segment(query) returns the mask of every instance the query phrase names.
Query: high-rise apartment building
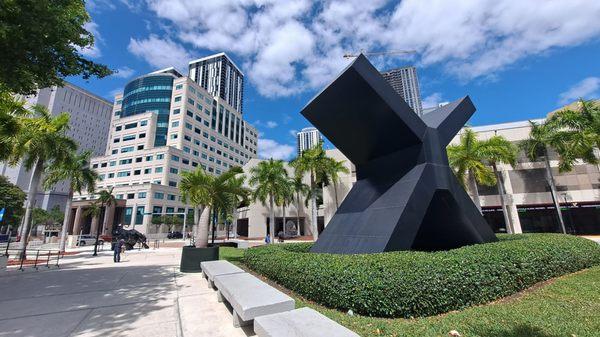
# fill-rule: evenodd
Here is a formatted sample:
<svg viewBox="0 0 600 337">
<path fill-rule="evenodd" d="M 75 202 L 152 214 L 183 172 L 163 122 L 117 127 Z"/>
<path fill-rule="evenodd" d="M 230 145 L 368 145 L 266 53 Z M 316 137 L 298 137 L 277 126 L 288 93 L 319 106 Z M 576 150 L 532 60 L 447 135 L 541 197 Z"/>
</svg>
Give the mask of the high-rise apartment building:
<svg viewBox="0 0 600 337">
<path fill-rule="evenodd" d="M 380 73 L 393 88 L 420 117 L 422 114 L 422 105 L 417 73 L 415 67 L 404 67 L 390 70 Z"/>
<path fill-rule="evenodd" d="M 171 67 L 139 77 L 131 81 L 125 86 L 123 94 L 116 96 L 110 131 L 105 155 L 91 159 L 91 165 L 99 174 L 98 189 L 114 188 L 113 192 L 118 202 L 109 208 L 108 219 L 102 233 L 110 233 L 111 225 L 119 223 L 146 233 L 154 233 L 166 230 L 152 224 L 152 218 L 162 214 L 189 215 L 188 220 L 192 220 L 193 208 L 183 201 L 179 189 L 182 173 L 202 168 L 207 172 L 218 175 L 234 166 L 243 166 L 249 159 L 257 157 L 257 130 L 244 121 L 240 113 L 219 96 L 214 96 L 190 78 L 182 75 Z M 70 233 L 94 233 L 97 226 L 106 222 L 86 218 L 82 210 L 97 196 L 90 195 L 76 195 L 73 205 L 75 215 L 69 229 Z"/>
<path fill-rule="evenodd" d="M 297 132 L 297 148 L 298 154 L 299 156 L 302 152 L 315 146 L 322 140 L 320 132 L 316 128 L 312 127 L 303 128 L 298 134 Z"/>
<path fill-rule="evenodd" d="M 189 62 L 189 77 L 213 96 L 218 96 L 238 112 L 242 113 L 243 103 L 243 98 L 244 76 L 241 71 L 225 53 L 220 53 L 209 56 Z"/>
<path fill-rule="evenodd" d="M 44 106 L 54 115 L 64 112 L 70 113 L 70 130 L 67 131 L 67 135 L 74 139 L 79 146 L 79 151 L 90 150 L 95 155 L 102 155 L 105 151 L 112 112 L 113 103 L 66 81 L 62 87 L 55 86 L 38 90 L 35 95 L 23 97 L 26 101 L 26 106 L 30 107 L 37 104 Z M 48 210 L 58 205 L 63 210 L 68 196 L 69 186 L 67 181 L 56 184 L 52 190 L 44 191 L 40 186 L 34 206 Z M 21 163 L 12 167 L 4 163 L 0 163 L 2 174 L 26 192 L 28 191 L 31 174 Z"/>
</svg>

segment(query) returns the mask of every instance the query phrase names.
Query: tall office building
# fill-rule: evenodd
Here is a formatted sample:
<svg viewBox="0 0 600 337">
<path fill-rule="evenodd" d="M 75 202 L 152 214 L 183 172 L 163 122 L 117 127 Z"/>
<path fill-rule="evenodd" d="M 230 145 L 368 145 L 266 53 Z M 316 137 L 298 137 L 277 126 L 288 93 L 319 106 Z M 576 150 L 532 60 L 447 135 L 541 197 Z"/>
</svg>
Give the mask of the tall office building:
<svg viewBox="0 0 600 337">
<path fill-rule="evenodd" d="M 415 67 L 403 67 L 383 72 L 381 74 L 393 88 L 419 116 L 422 116 L 422 107 L 421 98 L 417 74 Z"/>
<path fill-rule="evenodd" d="M 189 221 L 193 219 L 193 207 L 182 200 L 179 188 L 181 173 L 195 170 L 201 166 L 206 172 L 218 175 L 232 167 L 244 165 L 248 160 L 257 156 L 257 130 L 244 121 L 240 113 L 219 96 L 214 96 L 190 78 L 182 75 L 171 67 L 133 79 L 125 86 L 123 94 L 116 96 L 108 141 L 105 155 L 91 159 L 92 166 L 99 174 L 98 190 L 112 188 L 118 202 L 109 208 L 108 219 L 102 233 L 110 233 L 111 226 L 119 223 L 146 233 L 166 232 L 166 228 L 153 225 L 152 219 L 158 215 L 176 214 L 183 217 L 184 213 Z M 93 220 L 85 216 L 83 211 L 97 196 L 84 194 L 75 196 L 73 203 L 74 215 L 69 224 L 69 233 L 93 233 L 104 220 Z"/>
<path fill-rule="evenodd" d="M 316 128 L 312 127 L 303 128 L 298 134 L 297 132 L 297 148 L 298 154 L 299 156 L 302 152 L 315 146 L 322 140 L 320 132 Z"/>
<path fill-rule="evenodd" d="M 243 92 L 244 76 L 241 71 L 225 53 L 220 53 L 209 56 L 189 62 L 189 77 L 213 96 L 218 96 L 238 112 L 242 113 L 243 103 Z"/>
<path fill-rule="evenodd" d="M 106 144 L 113 107 L 112 103 L 71 83 L 65 82 L 62 87 L 55 86 L 38 90 L 35 95 L 23 97 L 26 101 L 26 106 L 30 107 L 37 104 L 44 106 L 54 115 L 67 111 L 70 115 L 70 130 L 67 131 L 67 135 L 74 139 L 79 146 L 79 151 L 90 150 L 95 155 L 100 155 L 105 152 Z M 69 188 L 68 181 L 57 183 L 52 190 L 44 191 L 39 187 L 34 206 L 48 210 L 58 205 L 63 210 L 68 196 Z M 1 173 L 27 193 L 32 173 L 20 164 L 12 167 L 1 162 Z"/>
</svg>

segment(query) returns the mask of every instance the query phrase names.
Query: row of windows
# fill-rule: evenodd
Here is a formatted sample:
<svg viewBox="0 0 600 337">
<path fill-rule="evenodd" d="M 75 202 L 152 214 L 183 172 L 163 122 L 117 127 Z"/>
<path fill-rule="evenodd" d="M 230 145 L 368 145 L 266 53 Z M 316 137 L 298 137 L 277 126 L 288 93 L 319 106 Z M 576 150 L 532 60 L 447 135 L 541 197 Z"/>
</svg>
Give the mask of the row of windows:
<svg viewBox="0 0 600 337">
<path fill-rule="evenodd" d="M 148 98 L 136 100 L 128 102 L 123 107 L 124 109 L 131 106 L 146 103 L 161 103 L 161 102 L 165 103 L 169 103 L 170 101 L 170 97 L 160 97 L 156 98 Z"/>
<path fill-rule="evenodd" d="M 107 163 L 111 166 L 115 166 L 116 165 L 116 161 L 111 161 L 109 162 L 103 162 L 99 164 L 97 163 L 93 164 L 92 167 L 95 168 L 101 167 L 103 168 L 108 166 Z M 149 155 L 145 157 L 147 162 L 148 162 L 152 161 L 155 157 L 157 161 L 158 160 L 164 159 L 164 154 L 160 153 L 161 154 L 158 154 L 154 157 L 153 155 Z M 127 159 L 123 159 L 119 162 L 122 162 L 126 164 L 128 163 L 132 163 L 132 158 L 125 158 Z M 144 157 L 138 157 L 134 159 L 137 164 L 138 163 L 142 162 Z"/>
<path fill-rule="evenodd" d="M 137 122 L 134 122 L 126 124 L 125 123 L 124 128 L 125 130 L 132 129 L 138 126 L 138 124 Z M 140 127 L 141 126 L 146 126 L 148 121 L 147 120 L 143 120 L 139 122 Z M 115 127 L 115 131 L 117 132 L 122 130 L 123 129 L 123 125 L 119 125 Z"/>
<path fill-rule="evenodd" d="M 113 143 L 117 143 L 121 141 L 121 139 L 124 143 L 126 141 L 135 140 L 136 138 L 136 134 L 132 135 L 123 136 L 122 139 L 118 137 L 113 139 Z M 137 138 L 142 139 L 146 137 L 146 133 L 139 133 L 141 134 L 137 135 Z"/>
<path fill-rule="evenodd" d="M 156 90 L 171 90 L 173 86 L 160 85 L 157 85 L 153 86 L 148 86 L 140 87 L 131 91 L 127 92 L 123 98 L 125 98 L 133 94 L 135 94 L 141 92 Z"/>
</svg>

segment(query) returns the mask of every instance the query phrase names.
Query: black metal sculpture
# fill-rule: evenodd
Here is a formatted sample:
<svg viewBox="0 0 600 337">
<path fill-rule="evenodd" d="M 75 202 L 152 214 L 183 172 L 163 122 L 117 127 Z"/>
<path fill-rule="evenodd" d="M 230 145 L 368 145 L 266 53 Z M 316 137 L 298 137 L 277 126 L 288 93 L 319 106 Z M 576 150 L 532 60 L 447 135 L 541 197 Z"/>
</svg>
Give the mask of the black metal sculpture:
<svg viewBox="0 0 600 337">
<path fill-rule="evenodd" d="M 450 169 L 445 147 L 476 110 L 469 98 L 465 97 L 426 114 L 421 120 L 364 56 L 360 56 L 320 93 L 308 103 L 301 113 L 327 137 L 356 167 L 357 181 L 310 251 L 315 252 L 353 254 L 405 250 L 440 250 L 456 248 L 465 245 L 495 241 L 495 235 Z"/>
<path fill-rule="evenodd" d="M 134 229 L 128 230 L 124 229 L 122 226 L 118 226 L 112 231 L 113 243 L 115 243 L 120 240 L 124 240 L 126 250 L 131 250 L 136 244 L 140 243 L 144 249 L 149 249 L 149 247 L 146 242 L 147 242 L 147 238 L 143 234 L 138 231 Z"/>
</svg>

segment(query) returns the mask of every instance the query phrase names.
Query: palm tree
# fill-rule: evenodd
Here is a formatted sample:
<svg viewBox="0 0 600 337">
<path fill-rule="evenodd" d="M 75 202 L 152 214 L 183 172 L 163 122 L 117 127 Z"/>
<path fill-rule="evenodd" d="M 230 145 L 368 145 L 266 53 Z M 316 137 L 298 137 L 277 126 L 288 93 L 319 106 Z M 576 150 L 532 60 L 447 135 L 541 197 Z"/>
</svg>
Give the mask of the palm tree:
<svg viewBox="0 0 600 337">
<path fill-rule="evenodd" d="M 529 138 L 523 141 L 519 144 L 520 148 L 524 151 L 527 157 L 532 161 L 538 161 L 542 156 L 544 159 L 547 181 L 550 187 L 550 191 L 554 206 L 557 212 L 557 215 L 562 232 L 566 234 L 566 230 L 563 218 L 558 199 L 555 182 L 549 160 L 548 147 L 551 147 L 555 149 L 561 149 L 556 152 L 567 152 L 563 146 L 568 143 L 560 136 L 564 136 L 564 134 L 557 134 L 553 125 L 548 123 L 537 124 L 536 122 L 530 121 L 531 128 Z"/>
<path fill-rule="evenodd" d="M 317 217 L 317 191 L 319 187 L 328 183 L 329 179 L 328 171 L 329 161 L 324 150 L 321 141 L 317 146 L 305 151 L 298 157 L 291 162 L 292 167 L 294 167 L 296 175 L 303 176 L 308 173 L 310 177 L 310 189 L 309 193 L 311 213 L 311 228 L 314 241 L 318 240 Z"/>
<path fill-rule="evenodd" d="M 24 105 L 25 101 L 16 97 L 7 91 L 0 89 L 0 160 L 4 161 L 9 159 L 10 153 L 12 149 L 12 143 L 21 130 L 21 124 L 20 117 L 25 117 L 30 114 Z M 3 168 L 2 175 L 4 175 L 7 167 L 6 163 Z"/>
<path fill-rule="evenodd" d="M 298 234 L 300 236 L 300 206 L 302 198 L 309 193 L 310 187 L 303 182 L 303 177 L 296 175 L 290 179 L 290 184 L 295 195 L 296 211 L 296 223 Z"/>
<path fill-rule="evenodd" d="M 505 221 L 507 232 L 514 233 L 514 229 L 508 213 L 508 209 L 505 202 L 505 198 L 504 181 L 501 172 L 497 169 L 497 164 L 502 163 L 510 164 L 512 166 L 516 165 L 518 148 L 504 137 L 496 135 L 485 141 L 486 145 L 484 155 L 488 163 L 490 163 L 497 181 L 498 192 Z"/>
<path fill-rule="evenodd" d="M 109 189 L 105 190 L 101 190 L 98 194 L 98 200 L 104 208 L 104 216 L 102 228 L 102 232 L 105 232 L 108 222 L 109 213 L 109 209 L 112 205 L 116 203 L 116 199 L 113 193 L 114 187 L 110 187 Z M 97 256 L 97 249 L 100 233 L 100 226 L 97 226 L 96 237 L 93 256 Z"/>
<path fill-rule="evenodd" d="M 489 144 L 484 141 L 479 141 L 475 132 L 471 128 L 466 128 L 460 138 L 460 143 L 457 145 L 451 145 L 447 147 L 449 163 L 453 169 L 457 177 L 463 186 L 467 185 L 471 193 L 474 202 L 481 213 L 481 203 L 477 187 L 477 183 L 489 186 L 496 184 L 496 179 L 492 170 L 486 166 L 487 155 L 489 152 Z"/>
<path fill-rule="evenodd" d="M 552 130 L 554 134 L 554 138 L 560 139 L 560 146 L 556 146 L 555 149 L 559 155 L 559 170 L 562 172 L 571 171 L 577 159 L 581 159 L 587 163 L 597 165 L 598 163 L 598 157 L 596 153 L 600 147 L 600 102 L 591 100 L 587 101 L 580 99 L 577 103 L 577 109 L 564 109 L 553 114 L 546 122 Z"/>
<path fill-rule="evenodd" d="M 216 221 L 216 215 L 220 211 L 231 208 L 232 199 L 245 195 L 247 191 L 240 183 L 240 178 L 236 176 L 244 171 L 239 167 L 232 167 L 227 171 L 218 176 L 209 175 L 201 169 L 191 172 L 184 172 L 180 187 L 183 199 L 192 203 L 195 208 L 196 227 L 195 244 L 197 248 L 204 248 L 208 246 L 208 230 L 210 218 L 213 220 L 213 244 L 214 240 Z M 197 215 L 200 208 L 201 214 Z"/>
<path fill-rule="evenodd" d="M 89 193 L 93 195 L 95 188 L 98 176 L 97 172 L 89 166 L 89 161 L 92 154 L 90 150 L 79 154 L 71 153 L 72 158 L 59 165 L 54 166 L 47 170 L 45 179 L 43 184 L 45 189 L 49 189 L 58 182 L 65 180 L 69 180 L 69 192 L 65 208 L 63 225 L 62 227 L 59 248 L 61 252 L 65 252 L 65 247 L 68 225 L 70 219 L 72 198 L 75 191 L 81 194 L 84 189 Z"/>
<path fill-rule="evenodd" d="M 21 237 L 19 248 L 22 252 L 22 256 L 25 257 L 25 251 L 31 226 L 31 214 L 42 175 L 46 168 L 61 164 L 71 159 L 71 153 L 77 149 L 76 143 L 65 134 L 69 128 L 70 115 L 64 112 L 54 117 L 44 106 L 37 105 L 32 108 L 35 114 L 32 118 L 20 117 L 21 130 L 13 139 L 8 158 L 9 163 L 13 165 L 22 160 L 23 164 L 27 170 L 31 170 L 32 174 L 29 185 L 25 215 L 21 232 Z"/>
<path fill-rule="evenodd" d="M 194 209 L 194 221 L 195 225 L 194 230 L 195 245 L 199 248 L 203 248 L 207 246 L 208 242 L 208 235 L 209 215 L 203 213 L 211 211 L 207 207 L 210 203 L 210 194 L 209 192 L 213 177 L 205 172 L 204 170 L 199 168 L 195 171 L 182 173 L 182 178 L 180 184 L 180 189 L 183 202 L 190 202 Z M 201 223 L 201 218 L 205 220 Z"/>
<path fill-rule="evenodd" d="M 329 162 L 327 166 L 327 172 L 334 189 L 335 200 L 336 210 L 339 206 L 337 186 L 340 180 L 340 173 L 346 174 L 350 173 L 348 169 L 345 165 L 345 160 L 339 161 L 329 157 Z"/>
<path fill-rule="evenodd" d="M 282 229 L 284 237 L 286 232 L 285 226 L 286 222 L 286 208 L 294 199 L 294 194 L 293 185 L 290 185 L 291 179 L 286 177 L 287 183 L 283 185 L 281 190 L 279 194 L 277 195 L 276 200 L 276 204 L 282 206 L 283 227 Z"/>
<path fill-rule="evenodd" d="M 250 172 L 251 176 L 248 183 L 255 188 L 253 195 L 254 200 L 259 200 L 265 205 L 267 198 L 269 202 L 270 221 L 271 237 L 274 238 L 275 234 L 275 205 L 276 199 L 282 195 L 288 183 L 288 174 L 284 167 L 283 161 L 279 160 L 269 159 L 270 160 L 260 162 L 257 166 L 251 168 Z"/>
</svg>

